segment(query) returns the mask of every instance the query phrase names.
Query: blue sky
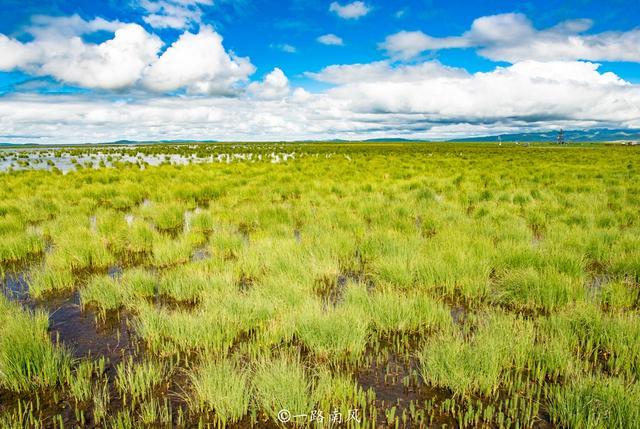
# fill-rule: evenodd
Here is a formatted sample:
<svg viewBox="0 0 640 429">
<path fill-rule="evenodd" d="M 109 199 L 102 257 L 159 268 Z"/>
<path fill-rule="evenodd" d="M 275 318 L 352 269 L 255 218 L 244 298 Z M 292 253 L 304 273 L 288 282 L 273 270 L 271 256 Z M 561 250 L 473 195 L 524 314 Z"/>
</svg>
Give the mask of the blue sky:
<svg viewBox="0 0 640 429">
<path fill-rule="evenodd" d="M 120 139 L 276 139 L 402 137 L 436 138 L 558 128 L 640 127 L 640 8 L 636 0 L 510 1 L 418 1 L 188 0 L 70 1 L 4 0 L 0 24 L 0 142 L 75 142 Z"/>
</svg>

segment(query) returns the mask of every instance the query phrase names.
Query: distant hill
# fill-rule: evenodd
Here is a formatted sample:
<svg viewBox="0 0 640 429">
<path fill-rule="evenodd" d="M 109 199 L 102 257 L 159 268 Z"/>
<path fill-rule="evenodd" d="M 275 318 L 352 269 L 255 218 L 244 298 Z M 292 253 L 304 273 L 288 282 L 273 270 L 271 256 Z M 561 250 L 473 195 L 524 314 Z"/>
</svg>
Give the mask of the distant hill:
<svg viewBox="0 0 640 429">
<path fill-rule="evenodd" d="M 119 140 L 117 141 L 101 143 L 94 143 L 100 145 L 128 145 L 151 144 L 163 144 L 186 143 L 216 143 L 219 141 L 213 140 L 205 140 L 207 141 L 199 140 L 151 140 L 147 141 L 125 140 Z"/>
<path fill-rule="evenodd" d="M 362 141 L 367 142 L 419 142 L 432 141 L 430 140 L 417 139 L 395 138 L 374 138 L 372 139 L 367 139 Z"/>
<path fill-rule="evenodd" d="M 547 131 L 480 136 L 480 137 L 465 137 L 446 140 L 436 138 L 432 139 L 415 139 L 391 137 L 374 138 L 361 140 L 329 139 L 321 140 L 275 141 L 267 143 L 337 143 L 360 142 L 380 143 L 391 142 L 404 143 L 417 142 L 435 142 L 439 141 L 458 142 L 551 142 L 557 141 L 558 130 L 549 130 Z M 629 141 L 640 142 L 640 129 L 603 129 L 571 130 L 564 130 L 565 141 L 570 142 L 624 142 Z M 188 139 L 170 140 L 154 140 L 140 141 L 124 139 L 110 142 L 78 144 L 58 144 L 36 145 L 35 146 L 74 146 L 133 145 L 175 144 L 220 143 L 220 140 L 192 140 Z M 0 142 L 0 147 L 22 147 L 28 144 Z M 33 146 L 31 142 L 28 146 Z"/>
<path fill-rule="evenodd" d="M 621 141 L 640 141 L 640 129 L 591 129 L 589 130 L 564 130 L 564 136 L 566 142 L 598 142 Z M 495 135 L 469 138 L 461 138 L 449 140 L 459 142 L 495 142 L 499 141 L 508 142 L 556 142 L 559 131 L 555 130 L 553 131 L 524 133 Z"/>
</svg>

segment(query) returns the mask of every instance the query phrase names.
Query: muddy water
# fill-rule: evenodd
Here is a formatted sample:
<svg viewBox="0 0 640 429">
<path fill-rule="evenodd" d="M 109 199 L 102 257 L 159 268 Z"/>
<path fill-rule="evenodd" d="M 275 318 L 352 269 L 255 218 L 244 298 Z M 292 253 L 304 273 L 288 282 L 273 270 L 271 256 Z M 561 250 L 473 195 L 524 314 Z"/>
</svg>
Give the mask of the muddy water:
<svg viewBox="0 0 640 429">
<path fill-rule="evenodd" d="M 111 399 L 110 412 L 114 413 L 127 406 L 120 398 L 113 385 L 117 364 L 130 355 L 137 360 L 145 353 L 137 341 L 131 326 L 131 315 L 126 312 L 112 313 L 101 319 L 91 307 L 82 309 L 78 292 L 51 297 L 44 301 L 30 300 L 28 293 L 28 267 L 18 267 L 6 272 L 2 287 L 2 292 L 12 300 L 19 302 L 27 308 L 45 309 L 50 315 L 50 335 L 52 340 L 67 346 L 75 358 L 107 358 L 105 370 L 110 382 Z M 373 404 L 376 410 L 379 427 L 385 427 L 386 413 L 394 406 L 397 417 L 416 409 L 433 418 L 429 421 L 424 421 L 414 415 L 404 427 L 457 427 L 457 423 L 450 414 L 442 410 L 442 403 L 454 396 L 449 390 L 432 387 L 424 383 L 419 372 L 419 363 L 415 355 L 415 350 L 422 350 L 424 339 L 403 338 L 402 347 L 410 351 L 396 352 L 391 344 L 382 344 L 369 351 L 371 356 L 378 356 L 353 372 L 355 380 L 365 391 L 371 389 L 377 398 Z M 184 392 L 188 385 L 184 371 L 174 368 L 173 375 L 168 382 L 169 387 L 158 393 L 161 398 L 168 397 L 175 420 L 177 410 L 186 410 L 185 398 L 176 392 Z M 40 409 L 44 416 L 62 415 L 67 426 L 74 427 L 77 423 L 71 410 L 73 406 L 67 400 L 55 401 L 49 398 L 43 400 Z M 341 273 L 331 284 L 328 301 L 332 303 L 340 300 L 342 290 L 350 278 L 358 276 L 354 273 Z M 14 408 L 19 395 L 0 390 L 0 411 L 7 407 Z M 451 306 L 451 315 L 458 325 L 464 325 L 468 316 L 466 308 Z M 230 427 L 243 428 L 252 427 L 248 418 Z M 278 427 L 274 423 L 262 420 L 253 427 Z M 88 405 L 86 427 L 97 427 L 91 420 L 91 409 Z M 113 266 L 108 273 L 112 276 L 120 276 L 121 270 Z M 540 424 L 535 427 L 550 427 L 542 415 Z M 214 420 L 213 416 L 201 415 L 187 418 L 201 418 Z M 191 421 L 186 427 L 197 426 L 197 421 Z"/>
<path fill-rule="evenodd" d="M 422 421 L 418 418 L 413 418 L 407 427 L 440 427 L 448 426 L 455 427 L 457 422 L 449 415 L 438 412 L 438 404 L 453 396 L 445 389 L 432 388 L 423 383 L 418 373 L 419 365 L 415 358 L 407 359 L 398 355 L 391 355 L 385 362 L 378 364 L 374 362 L 371 366 L 358 372 L 356 378 L 359 385 L 365 390 L 372 389 L 376 395 L 375 405 L 379 422 L 385 422 L 385 413 L 392 407 L 396 407 L 396 415 L 401 416 L 404 412 L 409 414 L 411 409 L 411 403 L 415 404 L 415 409 L 421 409 L 437 417 L 431 421 Z"/>
<path fill-rule="evenodd" d="M 3 276 L 0 291 L 11 301 L 17 302 L 25 308 L 31 310 L 46 310 L 49 314 L 49 331 L 51 339 L 59 342 L 68 348 L 76 358 L 103 356 L 119 361 L 123 352 L 132 350 L 130 330 L 128 326 L 130 317 L 126 312 L 110 314 L 103 320 L 99 320 L 98 315 L 93 309 L 88 308 L 83 311 L 80 304 L 80 296 L 78 290 L 72 293 L 60 294 L 40 300 L 33 300 L 29 295 L 29 276 L 32 269 L 37 266 L 41 265 L 41 261 L 31 261 L 21 264 L 7 267 Z M 113 277 L 118 276 L 122 273 L 122 269 L 118 267 L 110 267 L 107 273 Z"/>
<path fill-rule="evenodd" d="M 97 312 L 89 308 L 83 311 L 80 304 L 79 293 L 75 292 L 71 297 L 58 298 L 47 302 L 46 306 L 49 310 L 49 329 L 52 340 L 57 341 L 64 345 L 72 352 L 73 356 L 78 358 L 99 357 L 107 357 L 112 365 L 116 364 L 126 355 L 132 354 L 134 350 L 129 324 L 129 314 L 125 312 L 107 314 L 105 320 L 99 320 Z"/>
</svg>

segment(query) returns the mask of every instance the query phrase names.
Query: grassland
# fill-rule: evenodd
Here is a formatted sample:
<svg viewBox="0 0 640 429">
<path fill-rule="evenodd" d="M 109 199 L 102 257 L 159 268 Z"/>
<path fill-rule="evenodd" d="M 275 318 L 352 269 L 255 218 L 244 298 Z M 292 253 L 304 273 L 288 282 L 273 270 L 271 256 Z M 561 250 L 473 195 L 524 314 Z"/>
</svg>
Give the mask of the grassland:
<svg viewBox="0 0 640 429">
<path fill-rule="evenodd" d="M 0 427 L 363 427 L 632 428 L 640 422 L 640 154 L 637 148 L 597 144 L 588 145 L 396 144 L 255 144 L 162 145 L 131 148 L 66 148 L 33 150 L 46 156 L 48 169 L 28 168 L 37 156 L 4 153 L 1 158 L 24 159 L 24 170 L 0 173 L 0 262 L 4 294 L 0 294 Z M 53 160 L 66 157 L 75 160 L 63 173 Z M 331 425 L 329 416 L 340 413 L 343 423 Z M 285 424 L 277 417 L 284 408 L 291 414 Z M 309 422 L 312 413 L 325 420 Z"/>
</svg>

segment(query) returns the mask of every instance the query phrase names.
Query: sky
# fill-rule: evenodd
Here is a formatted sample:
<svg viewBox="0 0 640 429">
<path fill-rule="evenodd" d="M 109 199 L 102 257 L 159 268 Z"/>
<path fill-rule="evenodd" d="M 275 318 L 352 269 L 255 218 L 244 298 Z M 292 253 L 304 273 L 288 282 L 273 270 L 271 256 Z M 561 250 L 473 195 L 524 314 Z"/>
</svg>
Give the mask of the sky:
<svg viewBox="0 0 640 429">
<path fill-rule="evenodd" d="M 328 0 L 0 0 L 0 143 L 82 143 L 124 140 L 187 140 L 262 141 L 385 138 L 442 139 L 545 130 L 603 128 L 640 128 L 640 0 L 441 1 L 437 0 Z"/>
</svg>

